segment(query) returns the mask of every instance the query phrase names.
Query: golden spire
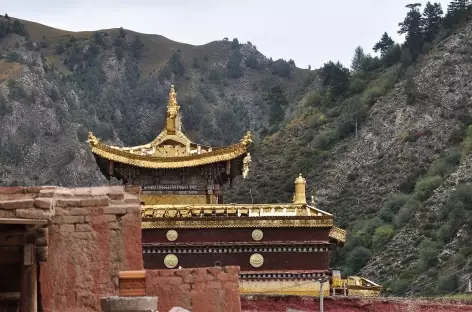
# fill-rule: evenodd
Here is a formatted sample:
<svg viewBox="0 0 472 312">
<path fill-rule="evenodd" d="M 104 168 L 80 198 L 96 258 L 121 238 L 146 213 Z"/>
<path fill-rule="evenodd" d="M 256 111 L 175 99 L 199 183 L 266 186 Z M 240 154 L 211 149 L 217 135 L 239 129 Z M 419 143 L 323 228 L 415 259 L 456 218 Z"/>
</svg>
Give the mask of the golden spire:
<svg viewBox="0 0 472 312">
<path fill-rule="evenodd" d="M 166 129 L 168 134 L 173 134 L 177 131 L 180 130 L 180 107 L 177 103 L 176 97 L 177 93 L 175 92 L 174 85 L 171 85 L 171 89 L 169 93 L 169 99 L 167 107 Z"/>
</svg>

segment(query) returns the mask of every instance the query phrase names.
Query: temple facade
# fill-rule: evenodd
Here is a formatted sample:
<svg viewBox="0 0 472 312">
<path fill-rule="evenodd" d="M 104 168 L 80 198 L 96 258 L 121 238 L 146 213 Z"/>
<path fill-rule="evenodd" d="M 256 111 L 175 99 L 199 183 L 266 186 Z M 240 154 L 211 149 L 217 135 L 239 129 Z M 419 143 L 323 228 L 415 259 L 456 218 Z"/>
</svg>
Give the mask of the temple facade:
<svg viewBox="0 0 472 312">
<path fill-rule="evenodd" d="M 294 180 L 294 196 L 292 201 L 285 204 L 224 204 L 221 186 L 227 183 L 231 186 L 234 178 L 240 174 L 244 179 L 248 175 L 251 159 L 248 149 L 252 141 L 250 131 L 238 143 L 225 147 L 209 147 L 192 142 L 182 131 L 180 107 L 177 102 L 175 89 L 172 85 L 169 95 L 166 118 L 166 128 L 149 144 L 131 147 L 118 147 L 105 144 L 89 132 L 89 144 L 101 171 L 106 178 L 115 177 L 125 185 L 141 187 L 140 199 L 142 206 L 142 246 L 145 269 L 167 269 L 223 266 L 239 266 L 241 292 L 248 294 L 259 293 L 274 294 L 319 295 L 321 290 L 326 295 L 335 295 L 341 291 L 348 295 L 349 279 L 342 280 L 337 271 L 330 270 L 329 261 L 330 249 L 346 242 L 346 232 L 334 226 L 334 215 L 316 208 L 313 199 L 309 204 L 305 193 L 306 181 L 301 174 Z M 365 284 L 366 294 L 372 295 L 381 290 L 374 284 Z"/>
</svg>

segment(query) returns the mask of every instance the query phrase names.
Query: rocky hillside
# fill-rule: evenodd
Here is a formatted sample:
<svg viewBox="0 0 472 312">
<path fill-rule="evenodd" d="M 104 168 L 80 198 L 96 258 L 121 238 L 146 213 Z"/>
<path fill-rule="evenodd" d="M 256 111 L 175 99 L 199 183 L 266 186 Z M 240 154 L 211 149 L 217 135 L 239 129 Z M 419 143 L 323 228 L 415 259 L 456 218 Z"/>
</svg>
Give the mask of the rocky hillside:
<svg viewBox="0 0 472 312">
<path fill-rule="evenodd" d="M 156 35 L 145 35 L 122 29 L 77 33 L 66 32 L 30 22 L 1 17 L 0 41 L 0 185 L 60 184 L 66 186 L 108 184 L 101 176 L 85 141 L 87 131 L 91 130 L 99 137 L 113 144 L 135 145 L 150 142 L 164 125 L 164 110 L 170 83 L 175 84 L 183 114 L 185 131 L 197 141 L 214 145 L 229 144 L 239 139 L 248 128 L 255 133 L 252 155 L 253 163 L 248 180 L 236 182 L 234 188 L 226 191 L 225 200 L 235 202 L 290 202 L 293 192 L 293 181 L 300 171 L 308 180 L 310 193 L 316 196 L 316 206 L 336 215 L 336 225 L 348 229 L 349 239 L 345 247 L 333 252 L 332 266 L 342 269 L 344 274 L 361 274 L 383 284 L 387 292 L 393 295 L 417 294 L 426 295 L 449 293 L 461 290 L 465 277 L 472 269 L 472 249 L 468 245 L 472 223 L 472 188 L 470 174 L 472 163 L 472 112 L 470 88 L 472 84 L 472 24 L 468 7 L 452 6 L 444 18 L 435 3 L 428 5 L 422 15 L 417 5 L 412 4 L 401 29 L 408 35 L 404 45 L 395 44 L 386 33 L 375 47 L 381 57 L 373 57 L 356 48 L 351 70 L 338 63 L 328 62 L 318 70 L 303 70 L 296 67 L 294 61 L 273 60 L 262 55 L 253 44 L 224 39 L 201 46 L 181 44 Z M 422 23 L 411 23 L 420 18 Z"/>
</svg>

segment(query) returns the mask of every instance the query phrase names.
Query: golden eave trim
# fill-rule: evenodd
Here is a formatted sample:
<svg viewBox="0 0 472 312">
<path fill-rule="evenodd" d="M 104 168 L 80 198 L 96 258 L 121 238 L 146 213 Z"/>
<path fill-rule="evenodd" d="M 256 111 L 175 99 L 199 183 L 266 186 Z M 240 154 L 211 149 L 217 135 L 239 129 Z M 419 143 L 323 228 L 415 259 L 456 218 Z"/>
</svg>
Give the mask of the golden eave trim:
<svg viewBox="0 0 472 312">
<path fill-rule="evenodd" d="M 251 134 L 248 132 L 241 142 L 227 147 L 218 148 L 210 152 L 200 154 L 177 157 L 160 157 L 134 154 L 129 152 L 113 148 L 101 142 L 91 133 L 89 133 L 89 140 L 88 140 L 92 153 L 108 160 L 139 167 L 156 169 L 159 168 L 175 168 L 192 167 L 226 161 L 234 159 L 243 155 L 247 152 L 247 149 L 251 142 Z"/>
<path fill-rule="evenodd" d="M 203 154 L 180 157 L 159 157 L 136 155 L 117 150 L 113 150 L 107 146 L 99 143 L 98 145 L 92 147 L 92 153 L 108 160 L 139 167 L 150 168 L 176 168 L 191 167 L 210 164 L 234 159 L 245 154 L 247 147 L 238 144 L 231 147 Z"/>
<path fill-rule="evenodd" d="M 329 237 L 340 242 L 345 243 L 347 238 L 347 232 L 344 230 L 337 227 L 332 227 L 329 234 Z"/>
<path fill-rule="evenodd" d="M 243 220 L 227 220 L 223 219 L 219 220 L 176 220 L 142 221 L 142 229 L 189 229 L 212 228 L 249 228 L 253 227 L 264 228 L 317 228 L 330 227 L 334 224 L 332 219 L 282 219 L 253 219 L 247 218 Z"/>
</svg>

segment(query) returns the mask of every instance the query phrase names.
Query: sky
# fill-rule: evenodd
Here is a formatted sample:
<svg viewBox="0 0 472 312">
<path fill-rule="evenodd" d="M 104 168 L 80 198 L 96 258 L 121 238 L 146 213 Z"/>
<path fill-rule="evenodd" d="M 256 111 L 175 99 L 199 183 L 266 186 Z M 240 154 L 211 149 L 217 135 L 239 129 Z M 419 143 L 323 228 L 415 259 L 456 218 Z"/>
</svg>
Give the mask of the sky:
<svg viewBox="0 0 472 312">
<path fill-rule="evenodd" d="M 373 54 L 372 48 L 386 30 L 397 43 L 404 40 L 397 35 L 398 23 L 403 21 L 407 11 L 406 3 L 420 3 L 424 4 L 428 1 L 380 0 L 270 0 L 172 0 L 168 1 L 156 0 L 50 0 L 44 1 L 30 0 L 0 1 L 2 9 L 11 16 L 70 31 L 98 30 L 121 27 L 142 33 L 159 34 L 175 41 L 199 45 L 227 37 L 231 40 L 236 37 L 241 42 L 251 41 L 265 56 L 275 59 L 293 59 L 298 67 L 307 68 L 309 64 L 314 68 L 318 68 L 328 61 L 341 61 L 345 66 L 349 66 L 356 47 L 360 45 L 365 51 Z M 441 3 L 445 12 L 449 1 L 435 0 Z"/>
</svg>

